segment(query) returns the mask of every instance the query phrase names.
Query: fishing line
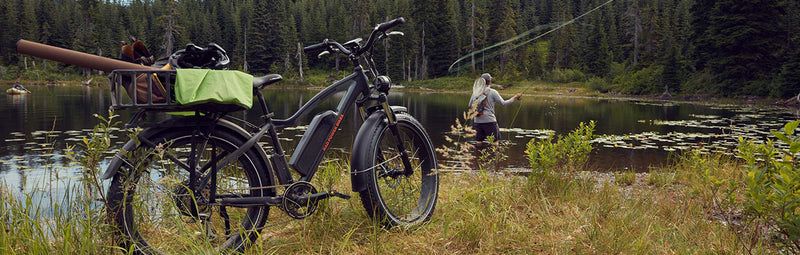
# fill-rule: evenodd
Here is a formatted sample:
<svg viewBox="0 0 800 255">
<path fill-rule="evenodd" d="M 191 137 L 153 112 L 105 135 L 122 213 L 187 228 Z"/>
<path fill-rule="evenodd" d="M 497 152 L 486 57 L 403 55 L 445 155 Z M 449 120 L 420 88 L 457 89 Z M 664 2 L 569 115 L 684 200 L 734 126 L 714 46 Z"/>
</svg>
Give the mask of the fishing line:
<svg viewBox="0 0 800 255">
<path fill-rule="evenodd" d="M 490 58 L 515 49 L 523 45 L 527 44 L 573 23 L 579 19 L 615 1 L 616 0 L 609 0 L 604 3 L 595 7 L 592 9 L 568 21 L 559 23 L 556 27 L 544 33 L 508 48 L 506 50 L 499 52 L 495 52 L 489 55 Z M 485 51 L 517 40 L 529 34 L 543 29 L 543 26 L 551 26 L 549 25 L 542 25 L 542 26 L 538 26 L 515 37 L 496 44 L 478 51 L 473 52 L 458 59 L 450 66 L 449 70 L 451 73 L 463 69 L 466 65 L 466 63 L 454 71 L 453 68 L 458 62 Z M 515 114 L 509 127 L 512 127 L 521 109 L 521 103 Z M 530 87 L 528 87 L 520 93 L 524 94 Z"/>
<path fill-rule="evenodd" d="M 487 56 L 483 54 L 481 60 L 499 55 L 515 49 L 538 39 L 562 28 L 567 25 L 571 24 L 583 17 L 615 1 L 616 0 L 608 0 L 608 1 L 566 22 L 559 22 L 537 26 L 519 35 L 512 38 L 473 52 L 461 57 L 451 64 L 448 70 L 451 73 L 459 71 L 466 67 L 466 63 L 454 69 L 457 64 L 466 58 L 471 57 L 497 47 L 513 42 L 530 34 L 536 32 L 555 26 L 556 27 L 544 33 L 508 48 L 507 49 L 491 53 Z"/>
</svg>

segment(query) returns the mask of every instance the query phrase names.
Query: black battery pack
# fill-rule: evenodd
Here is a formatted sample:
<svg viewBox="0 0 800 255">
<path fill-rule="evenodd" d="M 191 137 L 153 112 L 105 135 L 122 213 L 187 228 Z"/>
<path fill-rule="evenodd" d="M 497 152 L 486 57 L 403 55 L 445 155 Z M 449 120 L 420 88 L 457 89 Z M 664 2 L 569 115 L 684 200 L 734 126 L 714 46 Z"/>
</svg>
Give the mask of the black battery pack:
<svg viewBox="0 0 800 255">
<path fill-rule="evenodd" d="M 315 116 L 299 142 L 290 159 L 289 165 L 302 175 L 305 176 L 313 175 L 316 171 L 329 145 L 331 139 L 340 122 L 343 115 L 341 116 L 333 111 L 329 110 Z"/>
</svg>

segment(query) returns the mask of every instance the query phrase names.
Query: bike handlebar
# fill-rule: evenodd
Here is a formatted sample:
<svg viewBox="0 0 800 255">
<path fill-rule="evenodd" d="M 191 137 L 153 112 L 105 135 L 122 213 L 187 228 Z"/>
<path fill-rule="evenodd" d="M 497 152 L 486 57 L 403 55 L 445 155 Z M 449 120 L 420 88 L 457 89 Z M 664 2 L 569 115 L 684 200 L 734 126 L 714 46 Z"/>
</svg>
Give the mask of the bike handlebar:
<svg viewBox="0 0 800 255">
<path fill-rule="evenodd" d="M 323 42 L 305 47 L 304 47 L 303 51 L 307 53 L 312 52 L 316 52 L 318 51 L 331 49 L 333 47 L 340 52 L 349 56 L 352 52 L 337 42 L 328 39 L 324 39 Z"/>
<path fill-rule="evenodd" d="M 365 46 L 360 49 L 355 55 L 359 55 L 363 53 L 372 48 L 379 34 L 384 34 L 388 30 L 396 26 L 401 25 L 405 23 L 405 19 L 402 17 L 400 17 L 384 23 L 382 23 L 377 25 L 372 32 L 369 37 Z"/>
<path fill-rule="evenodd" d="M 379 31 L 384 32 L 396 26 L 404 24 L 406 22 L 404 18 L 400 17 L 384 23 L 378 24 L 374 30 L 375 31 Z"/>
<path fill-rule="evenodd" d="M 379 35 L 384 33 L 388 30 L 396 26 L 404 24 L 406 22 L 403 17 L 399 17 L 390 21 L 379 24 L 374 28 L 368 39 L 366 44 L 355 52 L 349 50 L 337 42 L 328 39 L 324 39 L 323 42 L 304 47 L 304 52 L 308 53 L 313 52 L 330 49 L 333 49 L 347 55 L 360 55 L 372 48 Z"/>
</svg>

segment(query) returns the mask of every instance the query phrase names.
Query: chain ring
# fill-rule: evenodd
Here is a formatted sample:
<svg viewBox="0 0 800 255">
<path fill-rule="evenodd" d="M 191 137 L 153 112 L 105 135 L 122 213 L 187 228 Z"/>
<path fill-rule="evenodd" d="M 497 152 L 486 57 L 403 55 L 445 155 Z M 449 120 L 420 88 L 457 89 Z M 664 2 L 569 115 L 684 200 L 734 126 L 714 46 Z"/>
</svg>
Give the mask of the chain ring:
<svg viewBox="0 0 800 255">
<path fill-rule="evenodd" d="M 296 219 L 303 219 L 313 214 L 317 207 L 319 201 L 309 201 L 305 204 L 295 200 L 295 197 L 306 196 L 317 193 L 316 188 L 311 183 L 304 181 L 299 181 L 290 185 L 285 191 L 282 200 L 281 209 L 290 217 Z"/>
</svg>

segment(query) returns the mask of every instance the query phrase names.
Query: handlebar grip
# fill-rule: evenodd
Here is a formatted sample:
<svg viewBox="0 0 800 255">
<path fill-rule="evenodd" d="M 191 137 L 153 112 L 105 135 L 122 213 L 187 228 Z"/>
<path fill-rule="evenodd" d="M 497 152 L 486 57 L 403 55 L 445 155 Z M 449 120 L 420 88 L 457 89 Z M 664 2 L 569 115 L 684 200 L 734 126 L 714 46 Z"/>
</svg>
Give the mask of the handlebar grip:
<svg viewBox="0 0 800 255">
<path fill-rule="evenodd" d="M 322 50 L 326 50 L 328 46 L 328 39 L 324 39 L 323 42 L 311 45 L 303 48 L 303 51 L 307 53 L 320 51 Z"/>
<path fill-rule="evenodd" d="M 386 31 L 392 28 L 393 27 L 404 24 L 406 22 L 404 18 L 402 17 L 400 17 L 393 20 L 383 23 L 379 24 L 376 29 L 377 30 L 382 31 Z"/>
</svg>

